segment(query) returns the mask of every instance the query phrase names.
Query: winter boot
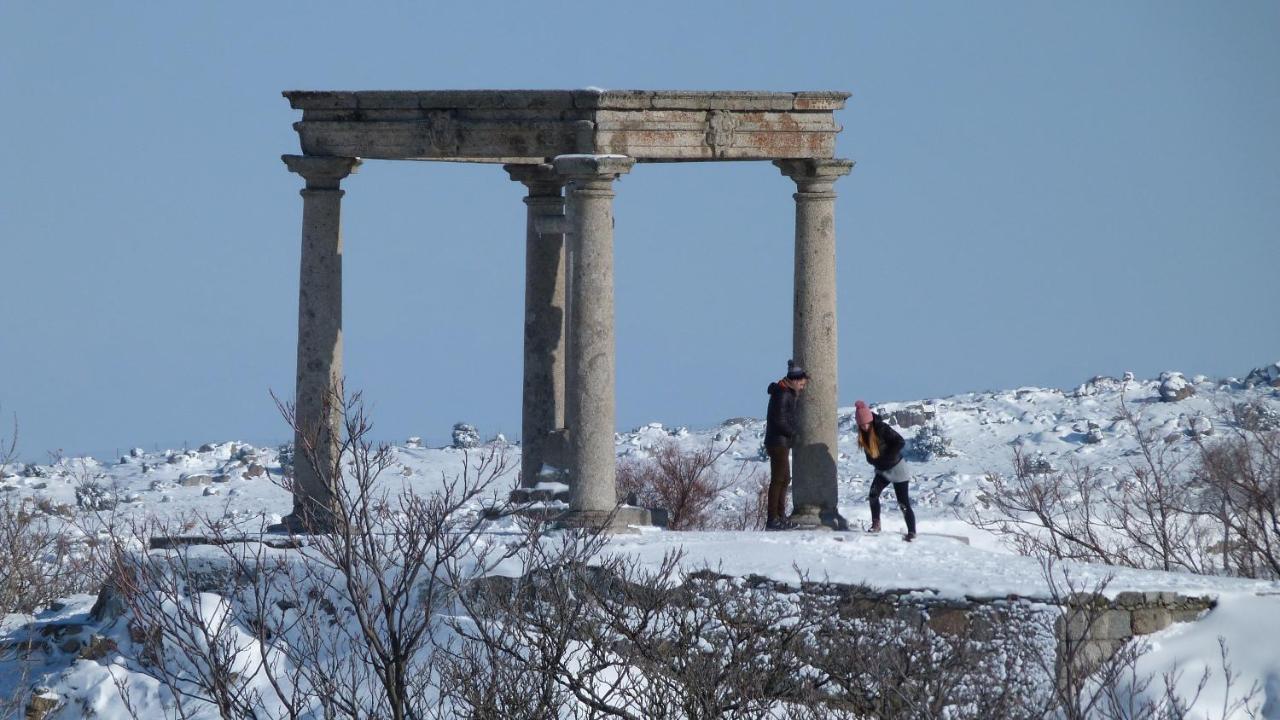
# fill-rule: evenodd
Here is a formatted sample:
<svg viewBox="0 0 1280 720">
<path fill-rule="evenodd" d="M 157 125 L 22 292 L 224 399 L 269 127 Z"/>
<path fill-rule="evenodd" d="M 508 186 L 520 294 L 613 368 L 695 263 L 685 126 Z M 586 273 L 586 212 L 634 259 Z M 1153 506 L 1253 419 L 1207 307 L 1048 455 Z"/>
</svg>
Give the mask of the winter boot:
<svg viewBox="0 0 1280 720">
<path fill-rule="evenodd" d="M 881 525 L 880 520 L 876 519 L 872 523 L 870 527 L 867 531 L 869 533 L 877 533 L 881 532 Z"/>
<path fill-rule="evenodd" d="M 909 542 L 913 541 L 916 537 L 916 533 L 913 531 L 909 531 L 904 537 L 905 541 Z"/>
</svg>

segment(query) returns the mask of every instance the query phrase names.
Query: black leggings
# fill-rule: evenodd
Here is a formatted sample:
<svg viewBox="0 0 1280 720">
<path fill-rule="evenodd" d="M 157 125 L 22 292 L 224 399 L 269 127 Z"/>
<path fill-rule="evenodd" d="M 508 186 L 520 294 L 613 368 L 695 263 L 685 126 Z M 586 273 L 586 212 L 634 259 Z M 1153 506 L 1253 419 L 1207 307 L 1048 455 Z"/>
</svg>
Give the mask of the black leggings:
<svg viewBox="0 0 1280 720">
<path fill-rule="evenodd" d="M 870 491 L 869 500 L 873 522 L 878 522 L 880 517 L 880 495 L 887 485 L 892 484 L 895 495 L 906 522 L 908 532 L 914 533 L 916 529 L 915 518 L 909 496 L 909 482 L 900 482 L 892 483 L 878 471 L 873 480 Z"/>
</svg>

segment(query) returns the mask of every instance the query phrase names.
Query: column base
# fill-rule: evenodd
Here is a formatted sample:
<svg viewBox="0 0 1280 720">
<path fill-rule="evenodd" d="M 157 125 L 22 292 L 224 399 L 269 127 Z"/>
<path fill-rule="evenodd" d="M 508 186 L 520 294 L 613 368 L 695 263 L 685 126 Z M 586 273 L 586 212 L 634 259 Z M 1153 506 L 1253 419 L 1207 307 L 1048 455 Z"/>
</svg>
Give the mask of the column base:
<svg viewBox="0 0 1280 720">
<path fill-rule="evenodd" d="M 266 528 L 266 532 L 273 534 L 304 535 L 324 534 L 332 531 L 335 526 L 334 520 L 331 514 L 327 512 L 301 512 L 297 510 L 281 518 L 281 523 L 270 525 Z"/>
<path fill-rule="evenodd" d="M 652 518 L 649 509 L 632 506 L 621 506 L 612 511 L 571 510 L 564 514 L 556 523 L 556 529 L 580 529 L 597 530 L 604 533 L 615 534 L 638 533 L 636 526 L 652 526 Z"/>
<path fill-rule="evenodd" d="M 789 519 L 796 524 L 796 530 L 843 531 L 849 530 L 847 520 L 840 515 L 837 510 L 824 508 L 818 505 L 799 505 L 793 509 Z"/>
</svg>

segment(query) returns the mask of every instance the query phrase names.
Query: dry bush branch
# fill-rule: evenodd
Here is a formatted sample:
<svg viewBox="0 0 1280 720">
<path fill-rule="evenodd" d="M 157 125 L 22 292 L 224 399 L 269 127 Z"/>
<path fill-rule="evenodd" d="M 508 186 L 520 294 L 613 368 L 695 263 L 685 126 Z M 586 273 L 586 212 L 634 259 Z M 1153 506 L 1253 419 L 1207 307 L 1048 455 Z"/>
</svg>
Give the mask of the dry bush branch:
<svg viewBox="0 0 1280 720">
<path fill-rule="evenodd" d="M 1242 428 L 1216 442 L 1201 442 L 1196 475 L 1208 489 L 1211 497 L 1210 505 L 1215 506 L 1221 522 L 1221 538 L 1217 546 L 1223 564 L 1231 573 L 1249 577 L 1280 578 L 1280 431 Z"/>
<path fill-rule="evenodd" d="M 270 536 L 261 525 L 244 536 L 218 519 L 199 518 L 200 545 L 189 545 L 165 528 L 138 526 L 114 545 L 114 577 L 133 630 L 132 665 L 162 683 L 174 700 L 174 716 L 185 717 L 210 704 L 224 718 L 342 717 L 412 719 L 434 717 L 438 712 L 434 645 L 457 582 L 488 571 L 508 550 L 479 536 L 481 518 L 473 503 L 513 467 L 500 447 L 467 458 L 461 476 L 442 479 L 440 491 L 424 497 L 379 480 L 390 463 L 390 449 L 367 440 L 372 427 L 357 395 L 343 399 L 341 453 L 323 478 L 334 491 L 333 513 L 321 532 Z M 167 549 L 139 553 L 138 545 L 158 538 Z M 121 697 L 129 704 L 129 683 L 120 682 Z M 317 444 L 303 442 L 304 455 Z"/>
<path fill-rule="evenodd" d="M 1138 458 L 1123 470 L 1105 474 L 1078 464 L 1045 473 L 1015 448 L 1013 476 L 989 475 L 984 508 L 966 508 L 960 518 L 1009 539 L 1019 553 L 1044 558 L 1090 561 L 1129 567 L 1210 574 L 1224 572 L 1255 577 L 1275 576 L 1266 559 L 1280 528 L 1275 494 L 1277 465 L 1254 460 L 1269 457 L 1265 434 L 1243 435 L 1234 449 L 1218 444 L 1203 447 L 1199 472 L 1190 472 L 1185 463 L 1154 430 L 1143 429 L 1141 419 L 1121 400 L 1121 417 L 1134 430 Z M 1271 457 L 1279 443 L 1271 441 Z"/>
<path fill-rule="evenodd" d="M 60 598 L 77 593 L 97 590 L 101 577 L 95 572 L 96 566 L 87 559 L 83 545 L 67 525 L 42 511 L 37 501 L 30 498 L 17 499 L 0 497 L 0 569 L 0 614 L 15 612 L 32 613 Z"/>
<path fill-rule="evenodd" d="M 710 528 L 713 522 L 711 507 L 721 493 L 738 482 L 740 477 L 729 480 L 723 479 L 715 464 L 730 451 L 736 441 L 736 437 L 718 451 L 712 444 L 694 449 L 686 450 L 673 440 L 664 441 L 654 448 L 652 457 L 641 460 L 630 459 L 618 464 L 617 483 L 619 497 L 635 497 L 637 504 L 652 508 L 661 508 L 668 511 L 668 528 L 674 530 L 694 530 Z"/>
</svg>

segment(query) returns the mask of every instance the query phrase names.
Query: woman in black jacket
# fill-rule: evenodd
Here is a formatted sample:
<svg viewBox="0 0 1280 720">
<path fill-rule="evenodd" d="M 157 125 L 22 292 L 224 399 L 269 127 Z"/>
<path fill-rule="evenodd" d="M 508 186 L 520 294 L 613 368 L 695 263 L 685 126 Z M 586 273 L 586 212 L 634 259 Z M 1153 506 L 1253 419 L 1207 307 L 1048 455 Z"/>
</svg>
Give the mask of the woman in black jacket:
<svg viewBox="0 0 1280 720">
<path fill-rule="evenodd" d="M 901 435 L 870 410 L 862 400 L 855 403 L 855 418 L 859 429 L 858 436 L 859 446 L 863 449 L 867 460 L 876 470 L 870 491 L 869 499 L 872 521 L 870 532 L 881 532 L 879 496 L 887 485 L 891 484 L 907 525 L 905 540 L 910 541 L 916 537 L 915 516 L 910 502 L 908 486 L 910 476 L 902 462 L 901 454 L 905 443 Z"/>
<path fill-rule="evenodd" d="M 786 494 L 790 481 L 790 452 L 796 436 L 796 409 L 799 393 L 806 387 L 808 377 L 803 369 L 789 359 L 787 377 L 769 384 L 767 391 L 770 397 L 767 411 L 764 444 L 770 460 L 770 482 L 768 490 L 766 530 L 786 530 L 796 527 L 795 523 L 786 519 Z"/>
</svg>

